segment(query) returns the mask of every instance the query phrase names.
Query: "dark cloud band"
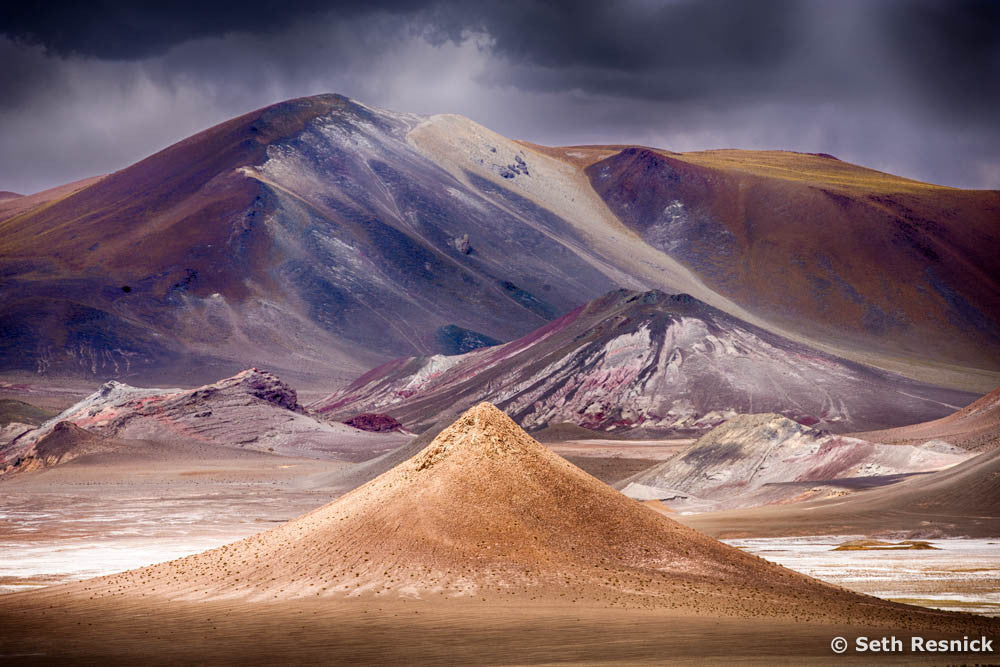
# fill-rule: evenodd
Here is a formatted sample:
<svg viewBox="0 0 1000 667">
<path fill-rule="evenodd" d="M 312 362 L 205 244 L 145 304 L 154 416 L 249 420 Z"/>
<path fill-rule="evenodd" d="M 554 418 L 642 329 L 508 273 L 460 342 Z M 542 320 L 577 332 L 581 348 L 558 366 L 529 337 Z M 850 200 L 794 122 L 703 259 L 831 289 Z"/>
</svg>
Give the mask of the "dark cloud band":
<svg viewBox="0 0 1000 667">
<path fill-rule="evenodd" d="M 137 3 L 126 0 L 98 0 L 91 3 L 57 2 L 33 3 L 6 3 L 0 10 L 0 32 L 17 41 L 41 45 L 53 54 L 87 56 L 115 60 L 133 60 L 161 54 L 173 47 L 191 40 L 223 36 L 230 33 L 273 34 L 304 18 L 322 17 L 326 20 L 336 20 L 379 11 L 414 11 L 424 3 L 395 0 L 359 0 L 355 2 L 334 2 L 319 0 L 220 0 L 184 0 L 160 3 Z"/>
<path fill-rule="evenodd" d="M 33 119 L 53 116 L 54 104 L 64 109 L 59 121 L 72 122 L 72 109 L 98 127 L 134 126 L 134 137 L 117 137 L 114 151 L 104 141 L 104 168 L 120 167 L 112 159 L 136 158 L 198 127 L 194 123 L 224 118 L 287 96 L 336 91 L 405 110 L 465 113 L 499 130 L 542 142 L 655 140 L 684 142 L 706 136 L 705 145 L 767 146 L 854 155 L 872 165 L 898 169 L 906 175 L 960 185 L 992 185 L 1000 167 L 985 156 L 1000 145 L 1000 2 L 977 0 L 757 0 L 619 0 L 615 2 L 568 0 L 411 0 L 291 1 L 261 0 L 152 3 L 98 0 L 92 3 L 5 3 L 0 13 L 0 149 L 37 164 L 0 164 L 0 181 L 46 170 L 41 156 L 61 154 L 48 126 L 31 133 Z M 476 70 L 444 72 L 435 50 L 468 60 Z M 496 107 L 497 90 L 530 103 L 513 114 Z M 915 147 L 932 135 L 949 155 L 931 157 Z M 100 102 L 110 91 L 124 98 L 117 109 Z M 53 184 L 71 169 L 53 169 Z M 146 132 L 137 118 L 148 115 Z"/>
</svg>

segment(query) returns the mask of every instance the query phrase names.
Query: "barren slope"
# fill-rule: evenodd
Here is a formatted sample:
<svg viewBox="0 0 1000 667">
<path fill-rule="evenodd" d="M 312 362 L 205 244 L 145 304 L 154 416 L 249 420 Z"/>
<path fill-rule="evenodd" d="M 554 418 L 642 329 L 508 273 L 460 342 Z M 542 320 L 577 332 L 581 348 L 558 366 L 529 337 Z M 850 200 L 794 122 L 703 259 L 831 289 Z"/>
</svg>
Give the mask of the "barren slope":
<svg viewBox="0 0 1000 667">
<path fill-rule="evenodd" d="M 0 343 L 0 368 L 196 384 L 263 362 L 281 372 L 327 385 L 399 354 L 431 353 L 520 336 L 617 284 L 621 272 L 585 259 L 587 242 L 563 220 L 538 208 L 525 218 L 492 201 L 504 195 L 470 189 L 407 142 L 407 134 L 422 121 L 419 116 L 373 109 L 334 94 L 280 103 L 213 127 L 74 193 L 0 220 L 1 315 L 8 324 Z"/>
<path fill-rule="evenodd" d="M 933 440 L 941 440 L 972 451 L 989 451 L 1000 447 L 1000 389 L 996 389 L 978 400 L 948 416 L 936 420 L 885 430 L 860 433 L 858 437 L 883 442 L 905 444 L 917 444 Z"/>
<path fill-rule="evenodd" d="M 716 151 L 683 155 L 617 146 L 554 149 L 512 141 L 459 116 L 421 116 L 375 109 L 334 94 L 283 102 L 222 123 L 111 175 L 0 202 L 0 315 L 7 325 L 0 339 L 0 369 L 193 385 L 260 363 L 313 386 L 344 380 L 393 357 L 458 351 L 519 337 L 614 287 L 685 292 L 747 322 L 839 354 L 949 386 L 983 390 L 997 386 L 998 368 L 998 193 L 963 191 L 920 184 L 820 157 L 788 153 Z"/>
<path fill-rule="evenodd" d="M 10 465 L 18 456 L 26 456 L 35 442 L 40 442 L 63 422 L 69 422 L 103 437 L 176 442 L 191 442 L 291 455 L 354 461 L 369 459 L 399 447 L 407 441 L 407 436 L 394 433 L 369 433 L 342 424 L 328 422 L 306 414 L 298 403 L 295 390 L 271 374 L 251 369 L 216 383 L 189 390 L 135 388 L 111 380 L 93 394 L 32 431 L 25 433 L 0 450 L 0 461 Z"/>
<path fill-rule="evenodd" d="M 949 362 L 997 370 L 1000 356 L 1000 191 L 966 191 L 916 182 L 841 162 L 831 157 L 778 151 L 710 151 L 680 154 L 641 148 L 628 148 L 601 160 L 598 154 L 586 170 L 596 191 L 629 229 L 688 268 L 709 288 L 774 325 L 826 344 L 880 356 Z"/>
<path fill-rule="evenodd" d="M 703 436 L 689 448 L 671 459 L 637 474 L 615 485 L 628 496 L 642 500 L 659 498 L 674 511 L 707 511 L 804 500 L 814 497 L 841 495 L 847 490 L 886 484 L 913 473 L 923 473 L 953 466 L 970 457 L 965 451 L 942 443 L 914 446 L 885 444 L 823 433 L 774 414 L 736 416 Z"/>
<path fill-rule="evenodd" d="M 816 351 L 743 322 L 689 296 L 617 291 L 603 296 L 524 337 L 504 345 L 453 356 L 403 358 L 371 370 L 349 386 L 309 406 L 316 411 L 342 419 L 365 411 L 385 412 L 417 431 L 483 400 L 493 401 L 527 429 L 540 428 L 552 423 L 569 422 L 593 429 L 706 430 L 739 413 L 772 411 L 800 421 L 840 431 L 859 430 L 859 424 L 902 424 L 947 414 L 974 399 L 976 395 L 937 388 Z"/>
</svg>

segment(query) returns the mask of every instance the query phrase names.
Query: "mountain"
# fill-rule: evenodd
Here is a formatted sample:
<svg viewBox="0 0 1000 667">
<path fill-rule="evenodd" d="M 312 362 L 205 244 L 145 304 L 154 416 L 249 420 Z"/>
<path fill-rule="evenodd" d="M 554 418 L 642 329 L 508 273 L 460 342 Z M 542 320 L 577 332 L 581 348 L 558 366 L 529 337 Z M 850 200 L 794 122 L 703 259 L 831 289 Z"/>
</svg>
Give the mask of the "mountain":
<svg viewBox="0 0 1000 667">
<path fill-rule="evenodd" d="M 765 152 L 711 152 L 683 154 L 624 146 L 553 149 L 510 140 L 457 115 L 423 116 L 379 110 L 333 94 L 279 103 L 212 127 L 116 173 L 0 203 L 0 369 L 194 386 L 260 364 L 311 386 L 330 386 L 398 356 L 456 352 L 518 338 L 615 287 L 687 293 L 740 319 L 850 358 L 956 387 L 982 389 L 996 387 L 1000 361 L 997 219 L 1000 193 L 956 190 L 920 184 L 821 157 Z"/>
<path fill-rule="evenodd" d="M 343 424 L 330 422 L 308 415 L 299 404 L 295 390 L 271 373 L 250 369 L 229 378 L 190 390 L 178 389 L 136 388 L 113 381 L 104 384 L 99 390 L 35 429 L 24 433 L 0 448 L 0 464 L 12 465 L 62 425 L 71 424 L 96 437 L 167 442 L 183 442 L 289 455 L 352 461 L 369 459 L 402 446 L 409 437 L 395 433 L 370 433 Z"/>
<path fill-rule="evenodd" d="M 181 600 L 325 598 L 452 598 L 572 600 L 678 608 L 705 615 L 791 617 L 801 620 L 840 619 L 856 622 L 929 621 L 933 615 L 832 587 L 712 540 L 630 500 L 548 451 L 493 406 L 483 403 L 466 412 L 416 456 L 338 500 L 279 527 L 214 550 L 162 564 L 71 585 L 84 588 L 94 599 L 144 596 Z"/>
<path fill-rule="evenodd" d="M 997 390 L 944 418 L 887 430 L 858 434 L 879 442 L 893 443 L 887 447 L 922 446 L 931 450 L 956 447 L 983 452 L 944 470 L 924 475 L 911 476 L 900 481 L 857 492 L 849 495 L 774 506 L 713 512 L 683 518 L 685 522 L 712 535 L 722 537 L 760 537 L 798 535 L 855 535 L 899 537 L 1000 537 L 1000 460 L 1000 422 L 997 418 L 997 405 L 1000 394 Z"/>
<path fill-rule="evenodd" d="M 700 438 L 689 448 L 671 459 L 658 464 L 615 485 L 627 496 L 642 500 L 659 499 L 675 511 L 706 511 L 807 500 L 819 496 L 844 495 L 845 491 L 891 483 L 914 473 L 924 473 L 956 465 L 971 456 L 965 451 L 943 443 L 929 443 L 925 445 L 887 445 L 820 432 L 776 414 L 738 415 Z"/>
<path fill-rule="evenodd" d="M 593 186 L 625 226 L 693 271 L 710 288 L 774 325 L 808 335 L 812 340 L 846 348 L 866 347 L 874 357 L 921 357 L 996 369 L 1000 321 L 1000 191 L 965 191 L 919 183 L 842 162 L 830 156 L 787 152 L 723 150 L 684 154 L 630 147 L 605 158 L 603 151 L 576 151 L 592 162 L 585 168 Z"/>
<path fill-rule="evenodd" d="M 88 372 L 99 376 L 168 378 L 183 383 L 212 380 L 255 362 L 328 384 L 402 353 L 422 353 L 519 336 L 579 304 L 577 294 L 597 295 L 615 285 L 571 226 L 539 209 L 521 213 L 517 204 L 467 187 L 409 144 L 408 134 L 426 119 L 371 108 L 333 95 L 284 102 L 216 126 L 74 193 L 0 222 L 5 328 L 0 350 L 4 367 L 46 372 Z M 471 231 L 471 242 L 457 243 Z"/>
<path fill-rule="evenodd" d="M 361 412 L 385 412 L 417 431 L 485 399 L 495 403 L 529 430 L 564 421 L 604 431 L 640 427 L 648 431 L 686 430 L 695 432 L 711 428 L 739 413 L 776 412 L 803 423 L 843 431 L 911 423 L 946 414 L 976 398 L 973 394 L 937 388 L 810 349 L 737 319 L 690 296 L 620 290 L 598 298 L 516 341 L 455 356 L 401 358 L 373 369 L 343 389 L 310 405 L 311 410 L 339 419 Z"/>
<path fill-rule="evenodd" d="M 943 441 L 973 451 L 988 451 L 1000 448 L 1000 387 L 990 393 L 954 413 L 940 419 L 891 429 L 858 434 L 858 437 L 884 442 L 906 444 L 917 444 L 933 440 Z"/>
<path fill-rule="evenodd" d="M 1000 538 L 1000 449 L 993 449 L 945 470 L 926 475 L 915 476 L 891 485 L 858 492 L 845 497 L 821 499 L 800 503 L 716 512 L 682 517 L 683 522 L 716 537 L 771 537 L 795 535 L 858 535 L 921 538 L 952 537 Z"/>
</svg>

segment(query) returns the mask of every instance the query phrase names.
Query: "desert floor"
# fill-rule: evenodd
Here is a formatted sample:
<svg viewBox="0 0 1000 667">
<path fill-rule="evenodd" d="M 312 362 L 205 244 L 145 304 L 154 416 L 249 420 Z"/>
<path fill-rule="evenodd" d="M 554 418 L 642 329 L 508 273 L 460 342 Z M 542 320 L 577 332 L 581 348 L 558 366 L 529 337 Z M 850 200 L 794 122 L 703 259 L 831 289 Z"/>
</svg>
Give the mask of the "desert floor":
<svg viewBox="0 0 1000 667">
<path fill-rule="evenodd" d="M 203 551 L 257 533 L 329 502 L 335 496 L 323 488 L 310 488 L 309 479 L 351 464 L 261 455 L 229 459 L 193 461 L 78 461 L 41 472 L 0 479 L 0 593 L 16 592 L 126 570 Z M 936 551 L 831 551 L 837 544 L 866 535 L 848 533 L 837 535 L 725 539 L 727 543 L 809 575 L 860 592 L 927 607 L 1000 615 L 1000 539 L 931 539 Z M 587 440 L 550 444 L 550 448 L 607 482 L 632 474 L 636 467 L 652 465 L 671 456 L 690 441 L 675 440 L 642 442 Z M 667 514 L 694 525 L 713 516 Z M 780 520 L 767 513 L 759 513 L 764 521 Z"/>
<path fill-rule="evenodd" d="M 72 662 L 110 664 L 198 664 L 250 662 L 254 664 L 548 664 L 569 662 L 591 664 L 732 664 L 735 657 L 743 664 L 871 664 L 875 655 L 833 654 L 831 639 L 841 635 L 853 645 L 856 636 L 896 636 L 909 646 L 909 633 L 898 630 L 681 616 L 660 611 L 610 609 L 588 606 L 500 603 L 451 600 L 445 602 L 348 600 L 296 601 L 277 603 L 183 603 L 119 601 L 96 601 L 52 595 L 16 594 L 0 598 L 0 626 L 13 631 L 0 634 L 0 656 L 6 664 L 50 664 Z M 878 655 L 879 664 L 983 663 L 983 655 L 918 655 Z"/>
<path fill-rule="evenodd" d="M 330 502 L 336 494 L 323 488 L 313 488 L 312 479 L 352 464 L 239 452 L 226 460 L 170 461 L 124 461 L 110 457 L 76 461 L 43 471 L 0 479 L 0 593 L 31 589 L 130 569 L 203 551 L 254 534 Z M 571 441 L 552 445 L 552 449 L 604 482 L 621 479 L 672 456 L 691 440 L 644 442 L 612 441 Z"/>
<path fill-rule="evenodd" d="M 132 568 L 193 553 L 256 533 L 330 501 L 330 492 L 309 487 L 308 480 L 348 464 L 260 455 L 228 460 L 180 461 L 76 461 L 47 471 L 0 480 L 0 590 L 12 593 L 0 597 L 0 660 L 5 664 L 50 664 L 67 662 L 176 664 L 251 661 L 258 663 L 496 663 L 547 664 L 556 662 L 621 663 L 729 664 L 736 656 L 745 664 L 870 664 L 873 655 L 835 655 L 830 648 L 831 638 L 898 636 L 908 645 L 908 633 L 899 630 L 688 616 L 665 610 L 611 609 L 596 606 L 467 600 L 297 600 L 268 603 L 93 600 L 57 589 L 30 591 L 39 587 Z M 730 543 L 804 572 L 861 592 L 886 593 L 916 605 L 993 612 L 1000 548 L 986 543 L 975 548 L 975 562 L 961 540 L 945 540 L 945 549 L 922 552 L 827 552 L 840 539 L 734 540 Z M 609 482 L 669 457 L 687 442 L 578 441 L 553 444 L 551 448 Z M 945 655 L 878 655 L 880 664 L 940 664 Z M 945 662 L 983 662 L 983 656 L 947 654 Z M 969 605 L 950 604 L 938 598 L 959 591 Z M 927 567 L 899 567 L 916 555 Z M 928 579 L 928 572 L 949 573 Z"/>
<path fill-rule="evenodd" d="M 836 551 L 834 547 L 861 536 L 854 535 L 722 540 L 731 545 L 821 580 L 885 599 L 944 610 L 972 612 L 978 614 L 1000 617 L 1000 539 L 980 539 L 946 538 L 926 540 L 936 549 L 922 550 L 898 550 Z"/>
<path fill-rule="evenodd" d="M 0 594 L 126 570 L 203 551 L 254 534 L 300 515 L 334 499 L 327 491 L 299 488 L 302 479 L 344 467 L 342 463 L 261 455 L 222 460 L 114 462 L 73 462 L 53 469 L 0 479 Z"/>
</svg>

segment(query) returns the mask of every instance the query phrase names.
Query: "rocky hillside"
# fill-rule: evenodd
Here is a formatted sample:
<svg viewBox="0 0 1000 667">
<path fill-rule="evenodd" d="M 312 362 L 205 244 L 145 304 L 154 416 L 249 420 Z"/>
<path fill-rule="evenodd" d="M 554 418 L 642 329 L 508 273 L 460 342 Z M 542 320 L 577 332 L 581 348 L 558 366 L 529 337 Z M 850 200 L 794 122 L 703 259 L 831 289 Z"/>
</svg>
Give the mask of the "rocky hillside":
<svg viewBox="0 0 1000 667">
<path fill-rule="evenodd" d="M 549 148 L 513 141 L 458 116 L 420 116 L 377 109 L 335 94 L 287 101 L 224 122 L 115 173 L 0 203 L 0 369 L 196 385 L 260 364 L 312 386 L 329 386 L 393 358 L 465 351 L 518 338 L 615 287 L 687 293 L 740 319 L 836 354 L 951 386 L 986 390 L 996 386 L 1000 343 L 999 193 L 963 191 L 917 183 L 819 156 L 774 152 L 717 151 L 683 154 L 626 146 Z"/>
<path fill-rule="evenodd" d="M 94 437 L 186 443 L 198 443 L 281 454 L 352 461 L 373 458 L 403 445 L 409 437 L 398 433 L 372 433 L 307 415 L 299 404 L 295 390 L 272 374 L 251 369 L 218 382 L 191 390 L 136 388 L 113 381 L 106 383 L 95 393 L 33 430 L 24 433 L 0 448 L 0 463 L 10 465 L 19 457 L 23 457 L 53 432 L 70 424 L 83 429 Z"/>
<path fill-rule="evenodd" d="M 520 339 L 463 355 L 402 358 L 371 370 L 347 387 L 309 406 L 317 412 L 341 419 L 360 412 L 385 412 L 417 431 L 485 399 L 494 402 L 529 430 L 564 421 L 596 430 L 705 431 L 740 413 L 775 412 L 803 423 L 844 432 L 878 424 L 905 424 L 947 414 L 977 398 L 974 394 L 936 388 L 816 351 L 739 320 L 690 296 L 621 290 L 601 297 Z"/>
<path fill-rule="evenodd" d="M 738 415 L 703 436 L 688 449 L 674 457 L 618 484 L 626 495 L 640 500 L 659 499 L 672 509 L 683 511 L 710 511 L 843 495 L 855 490 L 892 483 L 915 473 L 924 473 L 950 467 L 972 456 L 961 449 L 937 441 L 922 445 L 889 445 L 825 433 L 774 414 Z"/>
</svg>

